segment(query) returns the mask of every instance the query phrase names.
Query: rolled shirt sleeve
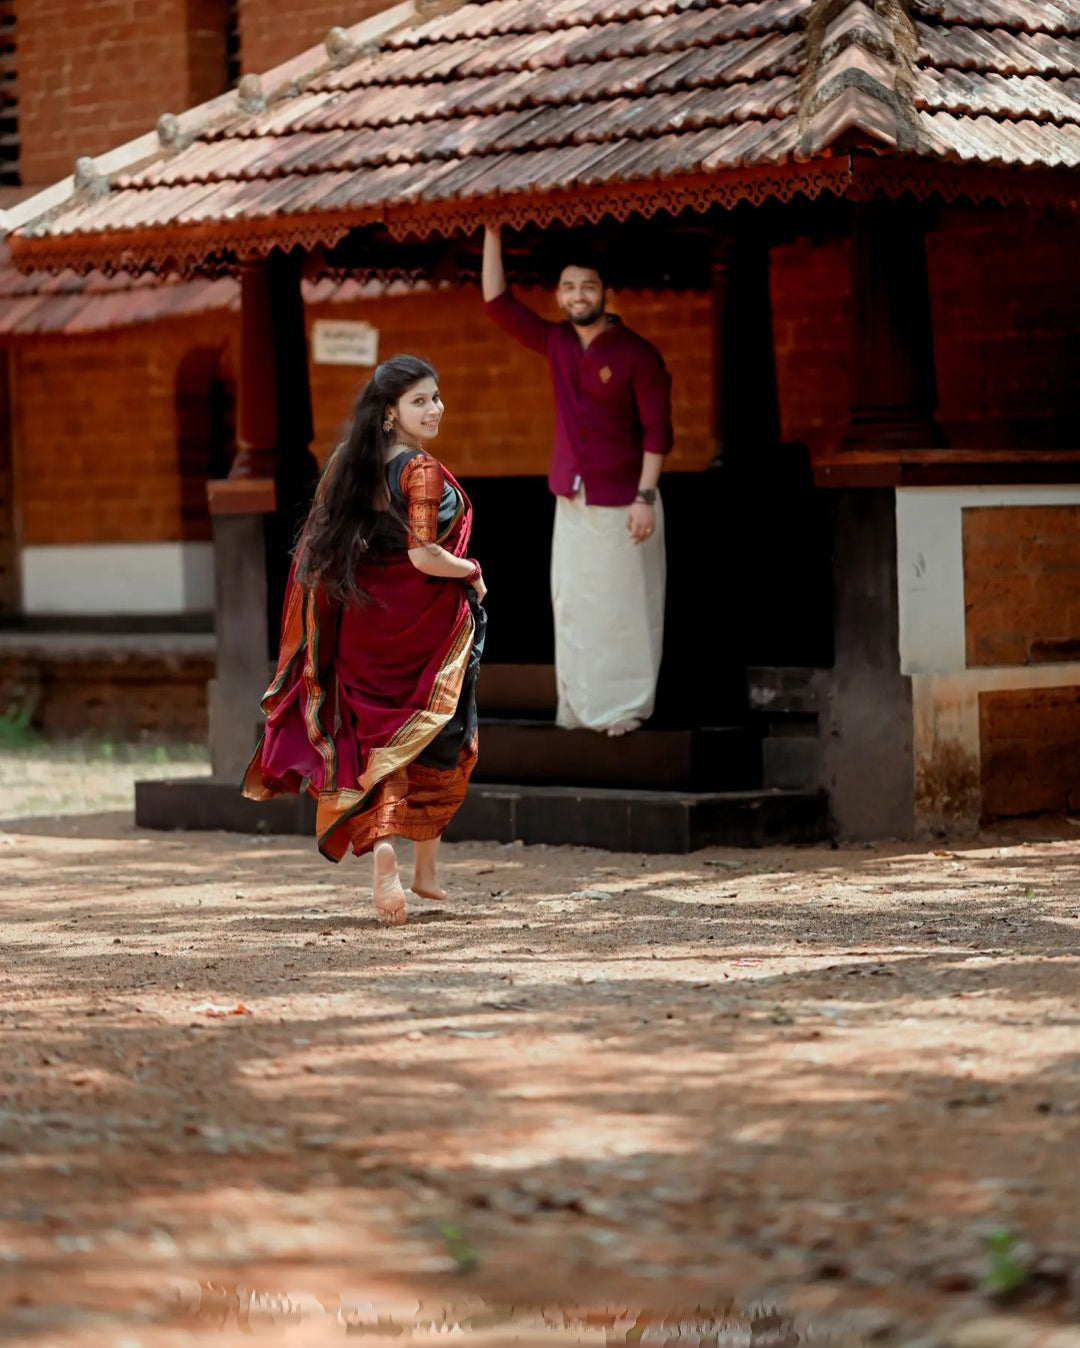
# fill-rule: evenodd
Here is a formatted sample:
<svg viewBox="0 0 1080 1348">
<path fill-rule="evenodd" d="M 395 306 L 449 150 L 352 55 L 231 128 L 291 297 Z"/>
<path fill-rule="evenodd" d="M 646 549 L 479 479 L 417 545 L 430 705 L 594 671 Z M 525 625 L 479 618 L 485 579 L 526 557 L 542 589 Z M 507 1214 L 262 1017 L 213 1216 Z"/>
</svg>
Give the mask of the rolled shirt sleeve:
<svg viewBox="0 0 1080 1348">
<path fill-rule="evenodd" d="M 549 330 L 558 326 L 542 318 L 520 301 L 508 289 L 494 299 L 485 303 L 485 310 L 495 323 L 521 344 L 541 354 L 547 354 Z"/>
<path fill-rule="evenodd" d="M 632 381 L 638 412 L 643 429 L 642 452 L 666 455 L 672 450 L 674 440 L 671 410 L 671 376 L 658 351 L 650 346 L 641 351 L 634 363 Z"/>
</svg>

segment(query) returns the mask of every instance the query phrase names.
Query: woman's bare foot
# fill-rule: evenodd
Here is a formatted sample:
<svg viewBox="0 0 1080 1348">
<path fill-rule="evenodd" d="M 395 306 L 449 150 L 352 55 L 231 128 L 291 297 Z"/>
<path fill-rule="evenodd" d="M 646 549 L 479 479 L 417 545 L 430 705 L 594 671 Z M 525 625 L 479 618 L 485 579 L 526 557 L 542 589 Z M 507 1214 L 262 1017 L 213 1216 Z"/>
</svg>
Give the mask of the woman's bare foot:
<svg viewBox="0 0 1080 1348">
<path fill-rule="evenodd" d="M 438 902 L 445 901 L 448 896 L 447 891 L 434 880 L 423 880 L 415 876 L 410 887 L 412 893 L 420 897 Z"/>
<path fill-rule="evenodd" d="M 607 728 L 606 733 L 609 737 L 619 737 L 637 730 L 641 727 L 642 721 L 635 719 L 629 719 L 618 722 Z"/>
<path fill-rule="evenodd" d="M 382 925 L 399 925 L 405 922 L 407 914 L 405 894 L 398 874 L 396 853 L 390 841 L 381 841 L 373 849 L 373 897 L 377 918 Z"/>
<path fill-rule="evenodd" d="M 437 837 L 432 839 L 418 840 L 414 846 L 414 875 L 411 887 L 413 893 L 423 898 L 439 902 L 446 901 L 447 893 L 437 881 L 437 859 L 441 840 Z"/>
</svg>

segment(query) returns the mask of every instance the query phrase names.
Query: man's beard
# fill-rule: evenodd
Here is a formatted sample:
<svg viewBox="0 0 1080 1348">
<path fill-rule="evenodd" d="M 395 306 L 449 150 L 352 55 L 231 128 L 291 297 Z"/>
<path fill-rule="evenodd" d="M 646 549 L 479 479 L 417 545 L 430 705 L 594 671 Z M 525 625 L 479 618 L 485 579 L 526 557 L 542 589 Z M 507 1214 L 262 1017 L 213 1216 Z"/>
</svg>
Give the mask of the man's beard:
<svg viewBox="0 0 1080 1348">
<path fill-rule="evenodd" d="M 576 326 L 582 327 L 589 326 L 597 322 L 604 315 L 604 306 L 602 303 L 585 313 L 574 314 L 569 312 L 567 316 L 570 322 Z"/>
</svg>

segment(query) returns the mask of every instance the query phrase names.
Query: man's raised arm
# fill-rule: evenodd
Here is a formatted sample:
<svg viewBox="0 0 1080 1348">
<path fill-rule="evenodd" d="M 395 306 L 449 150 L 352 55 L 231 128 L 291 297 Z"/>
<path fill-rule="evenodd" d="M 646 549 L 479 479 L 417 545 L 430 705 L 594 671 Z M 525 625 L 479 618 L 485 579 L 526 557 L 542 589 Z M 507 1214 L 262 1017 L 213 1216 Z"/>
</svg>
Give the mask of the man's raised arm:
<svg viewBox="0 0 1080 1348">
<path fill-rule="evenodd" d="M 507 285 L 502 253 L 501 226 L 485 225 L 482 267 L 482 291 L 485 302 L 493 301 L 507 291 Z"/>
<path fill-rule="evenodd" d="M 488 314 L 501 327 L 520 343 L 542 354 L 546 354 L 549 328 L 554 327 L 519 301 L 510 293 L 506 279 L 502 253 L 501 231 L 499 226 L 485 225 L 481 279 L 483 296 Z"/>
</svg>

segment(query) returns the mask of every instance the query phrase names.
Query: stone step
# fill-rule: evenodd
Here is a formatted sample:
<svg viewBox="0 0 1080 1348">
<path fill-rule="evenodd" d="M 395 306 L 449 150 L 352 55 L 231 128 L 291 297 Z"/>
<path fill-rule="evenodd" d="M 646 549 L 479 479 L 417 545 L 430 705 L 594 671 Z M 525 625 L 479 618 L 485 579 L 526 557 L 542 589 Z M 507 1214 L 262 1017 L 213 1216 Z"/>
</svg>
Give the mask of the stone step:
<svg viewBox="0 0 1080 1348">
<path fill-rule="evenodd" d="M 685 853 L 711 845 L 746 847 L 815 842 L 827 837 L 827 800 L 824 792 L 763 790 L 723 792 L 654 791 L 503 784 L 475 784 L 447 833 L 447 839 L 578 845 L 634 853 Z M 314 834 L 314 802 L 308 797 L 287 796 L 260 803 L 243 799 L 235 782 L 208 777 L 136 783 L 136 825 L 148 829 L 224 831 L 253 834 Z"/>
<path fill-rule="evenodd" d="M 723 792 L 694 792 L 480 784 L 473 786 L 446 834 L 447 839 L 577 845 L 624 852 L 684 854 L 711 845 L 748 847 L 821 841 L 827 836 L 827 796 L 821 791 L 791 792 L 765 789 Z"/>
<path fill-rule="evenodd" d="M 474 780 L 483 783 L 723 791 L 759 787 L 762 780 L 761 738 L 756 731 L 741 726 L 688 729 L 643 729 L 617 739 L 586 730 L 562 730 L 548 720 L 480 719 L 480 754 Z"/>
<path fill-rule="evenodd" d="M 822 745 L 817 734 L 769 734 L 762 740 L 763 786 L 792 790 L 814 789 L 820 784 L 822 773 Z"/>
<path fill-rule="evenodd" d="M 747 669 L 747 685 L 750 710 L 773 717 L 787 715 L 818 715 L 827 707 L 830 671 L 816 667 L 752 666 Z"/>
</svg>

